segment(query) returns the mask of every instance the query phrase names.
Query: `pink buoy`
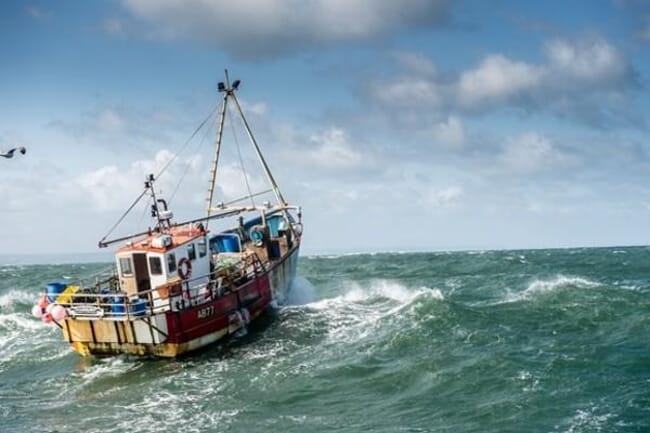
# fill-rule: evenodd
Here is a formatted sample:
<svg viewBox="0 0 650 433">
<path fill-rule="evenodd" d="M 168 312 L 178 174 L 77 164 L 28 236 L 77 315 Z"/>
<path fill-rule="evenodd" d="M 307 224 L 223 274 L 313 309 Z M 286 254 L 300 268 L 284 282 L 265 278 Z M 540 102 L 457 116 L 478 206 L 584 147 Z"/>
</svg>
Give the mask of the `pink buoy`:
<svg viewBox="0 0 650 433">
<path fill-rule="evenodd" d="M 50 313 L 45 313 L 42 317 L 42 321 L 45 323 L 51 323 L 52 321 L 52 317 Z"/>
<path fill-rule="evenodd" d="M 38 305 L 34 305 L 32 308 L 32 315 L 36 318 L 41 318 L 43 314 L 43 309 Z"/>
<path fill-rule="evenodd" d="M 52 312 L 52 309 L 57 305 L 55 304 L 48 304 L 45 308 L 45 312 L 49 314 L 53 313 Z"/>
<path fill-rule="evenodd" d="M 59 321 L 66 317 L 67 313 L 66 309 L 63 306 L 59 305 L 55 305 L 51 310 L 50 314 L 51 314 L 52 319 L 56 321 Z"/>
<path fill-rule="evenodd" d="M 46 308 L 49 303 L 46 296 L 43 296 L 39 301 L 37 305 L 41 308 L 44 309 Z"/>
</svg>

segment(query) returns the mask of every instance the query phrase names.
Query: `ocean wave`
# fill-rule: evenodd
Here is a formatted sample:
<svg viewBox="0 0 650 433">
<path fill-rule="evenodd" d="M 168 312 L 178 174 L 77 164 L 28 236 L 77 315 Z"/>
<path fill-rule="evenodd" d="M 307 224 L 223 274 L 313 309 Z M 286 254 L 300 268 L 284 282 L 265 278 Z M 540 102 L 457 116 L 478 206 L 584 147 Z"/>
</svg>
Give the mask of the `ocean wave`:
<svg viewBox="0 0 650 433">
<path fill-rule="evenodd" d="M 22 313 L 10 313 L 8 314 L 0 314 L 0 331 L 7 330 L 25 331 L 26 330 L 38 330 L 49 327 L 41 321 L 36 319 L 29 315 Z"/>
<path fill-rule="evenodd" d="M 0 295 L 0 309 L 9 308 L 13 307 L 17 305 L 27 305 L 34 304 L 36 299 L 34 294 L 23 290 L 12 289 L 8 292 Z"/>
<path fill-rule="evenodd" d="M 551 280 L 536 280 L 531 283 L 525 291 L 524 293 L 545 293 L 568 287 L 587 288 L 591 288 L 600 286 L 600 283 L 580 277 L 570 277 L 559 275 L 557 277 Z"/>
<path fill-rule="evenodd" d="M 304 307 L 326 319 L 329 343 L 339 346 L 341 342 L 351 344 L 367 338 L 380 338 L 383 333 L 379 331 L 383 328 L 388 332 L 393 332 L 395 328 L 390 322 L 384 327 L 384 322 L 401 321 L 408 322 L 411 326 L 414 314 L 399 314 L 411 310 L 422 300 L 432 300 L 438 302 L 444 300 L 444 296 L 439 289 L 426 287 L 410 288 L 396 281 L 384 280 L 377 280 L 364 287 L 357 282 L 350 282 L 346 284 L 347 291 L 335 297 L 324 299 L 305 305 Z"/>
<path fill-rule="evenodd" d="M 99 359 L 98 362 L 86 367 L 82 366 L 80 371 L 73 373 L 73 377 L 81 380 L 84 384 L 88 384 L 96 380 L 108 377 L 117 377 L 138 368 L 143 363 L 128 361 L 122 356 L 113 357 L 104 359 Z"/>
<path fill-rule="evenodd" d="M 551 279 L 533 280 L 524 291 L 515 293 L 509 292 L 503 301 L 505 303 L 524 301 L 534 299 L 541 295 L 552 293 L 571 288 L 588 289 L 600 287 L 601 283 L 580 277 L 572 277 L 559 275 Z"/>
<path fill-rule="evenodd" d="M 438 300 L 444 300 L 444 296 L 439 289 L 426 287 L 410 288 L 398 282 L 390 280 L 375 280 L 366 287 L 357 282 L 352 281 L 344 284 L 347 289 L 345 292 L 338 296 L 321 300 L 308 304 L 309 308 L 320 309 L 329 309 L 332 305 L 349 304 L 357 304 L 378 301 L 394 301 L 401 305 L 409 304 L 415 299 L 419 297 L 428 297 Z"/>
<path fill-rule="evenodd" d="M 44 361 L 62 356 L 62 352 L 59 345 L 53 345 L 54 341 L 60 338 L 58 332 L 49 332 L 51 325 L 48 325 L 24 313 L 10 313 L 8 314 L 0 314 L 0 364 L 7 364 L 24 359 L 28 359 L 31 361 Z M 54 349 L 56 353 L 52 352 Z"/>
</svg>

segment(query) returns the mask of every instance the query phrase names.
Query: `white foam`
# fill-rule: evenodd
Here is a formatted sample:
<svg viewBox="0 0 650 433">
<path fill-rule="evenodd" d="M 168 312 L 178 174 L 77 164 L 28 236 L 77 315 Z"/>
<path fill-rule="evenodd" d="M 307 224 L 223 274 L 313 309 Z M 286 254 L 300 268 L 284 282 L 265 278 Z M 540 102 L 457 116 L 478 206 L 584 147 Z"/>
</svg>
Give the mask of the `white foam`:
<svg viewBox="0 0 650 433">
<path fill-rule="evenodd" d="M 48 327 L 41 320 L 33 318 L 34 317 L 21 313 L 10 313 L 8 314 L 0 314 L 0 329 L 21 330 L 36 330 Z"/>
<path fill-rule="evenodd" d="M 34 293 L 27 292 L 22 290 L 13 289 L 8 292 L 0 295 L 0 308 L 5 308 L 12 307 L 17 304 L 32 304 L 36 302 L 37 298 Z"/>
<path fill-rule="evenodd" d="M 439 289 L 425 287 L 409 288 L 397 282 L 388 280 L 374 280 L 364 287 L 355 282 L 348 283 L 347 291 L 336 297 L 318 301 L 306 305 L 309 311 L 319 316 L 325 316 L 327 320 L 329 343 L 339 348 L 341 342 L 354 343 L 367 337 L 377 335 L 381 330 L 385 321 L 400 320 L 402 327 L 415 320 L 412 310 L 416 301 L 423 298 L 438 300 L 444 300 L 443 293 Z"/>
<path fill-rule="evenodd" d="M 600 415 L 596 415 L 597 409 L 594 405 L 586 410 L 578 409 L 573 417 L 571 418 L 569 428 L 565 431 L 568 433 L 591 432 L 596 432 L 607 431 L 606 426 L 607 421 L 614 415 L 608 413 Z"/>
<path fill-rule="evenodd" d="M 87 384 L 99 378 L 112 377 L 116 377 L 139 367 L 140 363 L 134 362 L 127 362 L 121 357 L 114 357 L 106 359 L 102 359 L 97 363 L 85 368 L 81 371 L 73 374 Z"/>
<path fill-rule="evenodd" d="M 436 288 L 420 287 L 415 289 L 409 288 L 397 282 L 389 280 L 375 280 L 370 283 L 369 287 L 364 287 L 356 282 L 351 282 L 347 284 L 348 291 L 334 298 L 325 299 L 308 304 L 310 308 L 325 310 L 337 305 L 346 305 L 359 304 L 377 301 L 394 301 L 401 305 L 411 304 L 416 298 L 423 296 L 438 300 L 443 300 L 444 296 L 440 290 Z"/>
<path fill-rule="evenodd" d="M 7 314 L 0 314 L 0 362 L 9 362 L 20 358 L 27 354 L 31 358 L 38 349 L 42 348 L 42 344 L 47 344 L 48 340 L 52 339 L 54 334 L 58 334 L 58 332 L 47 332 L 50 326 L 37 319 L 23 313 L 11 313 Z"/>
<path fill-rule="evenodd" d="M 516 293 L 508 293 L 508 294 L 503 302 L 517 302 L 523 300 L 528 300 L 536 297 L 540 295 L 556 292 L 571 287 L 582 289 L 588 289 L 601 286 L 601 284 L 581 277 L 568 277 L 563 275 L 559 275 L 554 278 L 547 280 L 536 280 L 530 283 L 524 291 Z"/>
<path fill-rule="evenodd" d="M 524 293 L 544 293 L 556 291 L 556 290 L 572 286 L 580 288 L 590 288 L 597 287 L 601 284 L 581 277 L 568 277 L 560 275 L 551 280 L 537 280 L 531 283 L 525 291 Z"/>
</svg>

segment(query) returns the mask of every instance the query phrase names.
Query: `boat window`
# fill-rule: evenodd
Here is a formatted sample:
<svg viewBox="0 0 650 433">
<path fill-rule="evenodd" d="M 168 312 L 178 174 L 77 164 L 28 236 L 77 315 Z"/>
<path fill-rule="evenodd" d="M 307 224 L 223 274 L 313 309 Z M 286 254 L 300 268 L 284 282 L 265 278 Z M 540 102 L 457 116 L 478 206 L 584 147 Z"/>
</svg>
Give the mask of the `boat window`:
<svg viewBox="0 0 650 433">
<path fill-rule="evenodd" d="M 150 275 L 160 275 L 163 273 L 162 270 L 162 266 L 160 257 L 154 256 L 150 256 L 149 261 Z"/>
<path fill-rule="evenodd" d="M 167 263 L 168 271 L 170 274 L 176 271 L 177 266 L 176 263 L 175 255 L 174 253 L 170 253 L 167 257 Z"/>
<path fill-rule="evenodd" d="M 207 246 L 205 238 L 204 238 L 198 241 L 198 249 L 199 257 L 203 257 L 206 255 L 207 251 Z"/>
<path fill-rule="evenodd" d="M 130 257 L 119 258 L 120 268 L 122 276 L 129 276 L 133 275 L 132 263 Z"/>
<path fill-rule="evenodd" d="M 196 259 L 196 254 L 195 245 L 192 243 L 191 243 L 187 245 L 188 253 L 188 257 L 190 261 L 192 261 Z"/>
</svg>

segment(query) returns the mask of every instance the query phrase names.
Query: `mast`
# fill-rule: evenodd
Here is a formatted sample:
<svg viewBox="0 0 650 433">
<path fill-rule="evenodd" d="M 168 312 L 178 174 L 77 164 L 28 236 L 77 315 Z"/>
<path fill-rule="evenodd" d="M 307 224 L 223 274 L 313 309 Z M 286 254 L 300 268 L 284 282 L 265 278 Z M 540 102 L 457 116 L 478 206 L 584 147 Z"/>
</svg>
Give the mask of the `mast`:
<svg viewBox="0 0 650 433">
<path fill-rule="evenodd" d="M 218 165 L 221 147 L 223 131 L 223 127 L 225 122 L 225 116 L 229 93 L 227 90 L 229 87 L 228 71 L 225 69 L 227 88 L 221 81 L 218 85 L 218 92 L 224 92 L 218 124 L 218 129 L 215 146 L 215 156 L 213 160 L 213 165 L 211 169 L 211 177 L 209 185 L 207 203 L 208 201 L 207 211 L 206 230 L 207 230 L 212 210 L 212 205 Z"/>
<path fill-rule="evenodd" d="M 224 93 L 221 112 L 219 117 L 218 130 L 216 140 L 215 156 L 211 173 L 211 178 L 209 187 L 208 208 L 208 218 L 213 210 L 212 205 L 216 180 L 217 168 L 221 147 L 223 132 L 223 128 L 225 121 L 225 115 L 229 98 L 232 98 L 237 111 L 241 118 L 246 131 L 249 138 L 254 147 L 257 156 L 278 203 L 282 207 L 286 207 L 287 203 L 284 198 L 272 174 L 248 123 L 241 107 L 235 93 L 241 82 L 240 80 L 234 80 L 231 86 L 227 69 L 225 75 L 226 81 L 218 83 L 218 91 Z"/>
<path fill-rule="evenodd" d="M 275 179 L 273 176 L 249 125 L 235 93 L 241 82 L 238 78 L 231 85 L 227 68 L 225 71 L 225 82 L 218 82 L 218 91 L 224 93 L 218 127 L 216 142 L 215 156 L 211 173 L 211 178 L 209 188 L 208 206 L 206 224 L 207 230 L 207 223 L 211 218 L 211 213 L 215 210 L 212 206 L 216 181 L 217 169 L 221 147 L 226 111 L 229 98 L 233 98 L 232 99 L 246 131 L 247 135 L 253 146 L 259 161 L 263 169 L 268 182 L 271 187 L 267 192 L 273 192 L 277 201 L 278 206 L 289 222 L 290 216 L 288 210 L 288 204 L 285 200 Z M 291 223 L 290 230 L 296 235 L 295 229 Z M 249 192 L 251 198 L 254 196 Z"/>
</svg>

